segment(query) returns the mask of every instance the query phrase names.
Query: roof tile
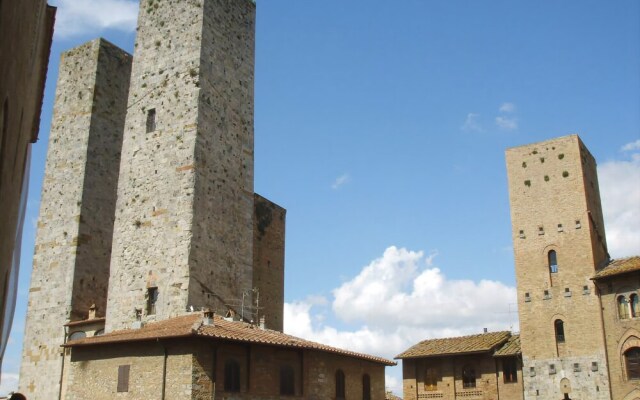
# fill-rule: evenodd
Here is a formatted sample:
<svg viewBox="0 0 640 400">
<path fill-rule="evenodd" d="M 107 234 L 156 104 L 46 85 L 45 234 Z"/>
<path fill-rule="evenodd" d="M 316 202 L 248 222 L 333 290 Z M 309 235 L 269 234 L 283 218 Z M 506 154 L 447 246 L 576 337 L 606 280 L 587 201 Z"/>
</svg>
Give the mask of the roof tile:
<svg viewBox="0 0 640 400">
<path fill-rule="evenodd" d="M 640 270 L 640 256 L 633 256 L 627 258 L 619 259 L 611 261 L 607 266 L 598 271 L 592 279 L 596 280 L 612 276 L 623 274 Z"/>
<path fill-rule="evenodd" d="M 425 340 L 413 346 L 404 352 L 394 358 L 401 359 L 447 355 L 477 353 L 490 351 L 503 344 L 508 340 L 511 335 L 509 331 L 501 331 L 482 334 L 458 337 Z"/>
</svg>

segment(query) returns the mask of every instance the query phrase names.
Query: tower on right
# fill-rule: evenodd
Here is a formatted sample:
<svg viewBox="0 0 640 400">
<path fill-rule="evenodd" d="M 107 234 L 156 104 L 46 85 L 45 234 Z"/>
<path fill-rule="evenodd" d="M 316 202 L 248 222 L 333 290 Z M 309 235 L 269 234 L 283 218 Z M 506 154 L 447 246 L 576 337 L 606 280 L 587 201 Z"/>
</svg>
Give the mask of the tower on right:
<svg viewBox="0 0 640 400">
<path fill-rule="evenodd" d="M 576 134 L 546 141 L 508 149 L 506 155 L 508 177 L 522 351 L 525 399 L 610 399 L 611 395 L 600 301 L 592 277 L 609 262 L 595 160 Z"/>
</svg>

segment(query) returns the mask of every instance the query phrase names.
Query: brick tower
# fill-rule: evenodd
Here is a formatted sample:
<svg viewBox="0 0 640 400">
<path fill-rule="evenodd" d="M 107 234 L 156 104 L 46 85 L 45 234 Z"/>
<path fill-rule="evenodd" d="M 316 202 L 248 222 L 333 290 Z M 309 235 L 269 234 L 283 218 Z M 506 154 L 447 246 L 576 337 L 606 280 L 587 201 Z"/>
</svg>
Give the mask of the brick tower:
<svg viewBox="0 0 640 400">
<path fill-rule="evenodd" d="M 125 110 L 131 64 L 131 56 L 101 38 L 64 53 L 61 57 L 52 125 L 50 134 L 30 289 L 20 377 L 20 390 L 30 399 L 58 399 L 61 374 L 61 346 L 65 340 L 65 323 L 87 319 L 90 306 L 95 304 L 98 317 L 104 317 L 106 307 L 113 220 Z"/>
<path fill-rule="evenodd" d="M 590 278 L 608 261 L 608 257 L 595 160 L 576 134 L 506 150 L 506 158 L 508 174 L 522 350 L 525 399 L 569 399 L 578 400 L 610 399 L 610 393 L 599 299 Z"/>
<path fill-rule="evenodd" d="M 224 313 L 229 304 L 245 297 L 245 305 L 252 304 L 253 274 L 253 116 L 255 5 L 251 0 L 201 0 L 178 2 L 142 0 L 140 8 L 125 126 L 115 219 L 106 331 L 131 327 L 138 320 L 144 322 L 165 319 L 182 314 L 187 310 L 205 307 Z"/>
</svg>

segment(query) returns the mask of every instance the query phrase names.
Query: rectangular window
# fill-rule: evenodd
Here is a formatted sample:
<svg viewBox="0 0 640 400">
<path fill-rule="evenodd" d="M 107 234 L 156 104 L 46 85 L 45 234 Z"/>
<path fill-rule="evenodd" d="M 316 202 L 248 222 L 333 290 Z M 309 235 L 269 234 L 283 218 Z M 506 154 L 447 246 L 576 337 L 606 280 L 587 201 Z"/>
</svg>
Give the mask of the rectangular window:
<svg viewBox="0 0 640 400">
<path fill-rule="evenodd" d="M 156 110 L 154 109 L 150 109 L 147 111 L 146 130 L 147 133 L 155 131 L 156 127 Z"/>
<path fill-rule="evenodd" d="M 518 381 L 517 372 L 517 358 L 505 358 L 503 361 L 503 369 L 504 383 L 515 383 Z"/>
<path fill-rule="evenodd" d="M 575 372 L 579 372 L 581 371 L 580 364 L 578 363 L 574 363 L 573 366 L 573 371 Z"/>
<path fill-rule="evenodd" d="M 148 288 L 147 299 L 147 315 L 155 315 L 156 313 L 156 305 L 158 297 L 158 289 L 155 287 L 151 287 L 153 288 Z"/>
<path fill-rule="evenodd" d="M 118 375 L 117 392 L 128 392 L 129 388 L 130 365 L 120 365 L 118 368 Z"/>
<path fill-rule="evenodd" d="M 549 367 L 549 374 L 551 374 L 549 375 L 556 374 L 555 364 L 550 364 Z"/>
</svg>

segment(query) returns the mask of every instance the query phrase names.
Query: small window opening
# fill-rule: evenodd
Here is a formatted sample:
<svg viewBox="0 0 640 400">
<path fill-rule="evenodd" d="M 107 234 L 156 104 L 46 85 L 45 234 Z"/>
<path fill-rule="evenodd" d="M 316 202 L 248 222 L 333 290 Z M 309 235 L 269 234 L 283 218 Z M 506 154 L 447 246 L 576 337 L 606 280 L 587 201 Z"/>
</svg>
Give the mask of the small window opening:
<svg viewBox="0 0 640 400">
<path fill-rule="evenodd" d="M 503 360 L 503 371 L 504 383 L 515 383 L 518 381 L 517 372 L 517 359 L 513 358 L 507 358 Z"/>
<path fill-rule="evenodd" d="M 156 305 L 158 298 L 158 288 L 156 287 L 151 287 L 153 288 L 148 288 L 147 293 L 147 315 L 155 315 L 156 313 Z"/>
<path fill-rule="evenodd" d="M 544 290 L 544 299 L 549 299 L 551 298 L 550 294 L 548 290 Z"/>
<path fill-rule="evenodd" d="M 520 230 L 519 233 L 519 238 L 524 239 L 525 237 L 525 235 L 524 230 Z"/>
<path fill-rule="evenodd" d="M 343 371 L 341 370 L 337 370 L 335 376 L 335 390 L 336 400 L 344 400 L 345 398 L 345 375 Z"/>
<path fill-rule="evenodd" d="M 639 307 L 640 306 L 639 301 L 638 295 L 634 294 L 633 293 L 630 297 L 630 299 L 631 317 L 635 318 L 639 316 L 638 313 L 640 312 Z"/>
<path fill-rule="evenodd" d="M 627 372 L 627 380 L 640 380 L 640 348 L 632 348 L 627 350 L 624 355 Z"/>
<path fill-rule="evenodd" d="M 583 288 L 583 294 L 587 295 L 588 294 L 590 293 L 590 290 L 588 286 L 586 285 L 584 285 Z"/>
<path fill-rule="evenodd" d="M 558 269 L 557 254 L 555 250 L 550 250 L 548 253 L 548 261 L 549 269 L 550 273 L 557 273 Z"/>
<path fill-rule="evenodd" d="M 581 371 L 580 364 L 578 363 L 574 363 L 573 366 L 573 371 L 575 372 L 579 372 Z"/>
<path fill-rule="evenodd" d="M 580 220 L 576 220 L 575 223 L 575 227 L 576 229 L 580 229 L 581 228 L 581 224 Z"/>
<path fill-rule="evenodd" d="M 531 293 L 527 292 L 525 294 L 525 302 L 530 302 L 531 300 L 530 294 Z"/>
<path fill-rule="evenodd" d="M 564 324 L 562 320 L 558 319 L 554 323 L 556 342 L 559 343 L 564 343 L 565 339 Z"/>
<path fill-rule="evenodd" d="M 225 366 L 224 387 L 224 391 L 229 392 L 240 392 L 240 365 L 236 360 L 230 359 L 226 361 Z"/>
<path fill-rule="evenodd" d="M 549 367 L 549 372 L 550 376 L 551 374 L 555 374 L 556 373 L 555 364 L 550 364 Z"/>
<path fill-rule="evenodd" d="M 280 369 L 280 395 L 295 395 L 295 386 L 294 371 L 292 366 L 288 365 L 283 365 Z"/>
<path fill-rule="evenodd" d="M 572 294 L 570 288 L 565 288 L 564 291 L 564 297 L 571 297 Z"/>
<path fill-rule="evenodd" d="M 594 372 L 598 371 L 598 363 L 596 362 L 592 362 L 591 365 L 591 370 Z"/>
<path fill-rule="evenodd" d="M 534 377 L 536 376 L 535 367 L 530 367 L 529 371 L 529 375 L 530 377 Z"/>
<path fill-rule="evenodd" d="M 618 311 L 618 315 L 620 319 L 628 319 L 629 317 L 629 303 L 625 296 L 624 295 L 620 295 L 617 299 Z"/>
<path fill-rule="evenodd" d="M 475 388 L 476 386 L 476 380 L 475 369 L 469 366 L 464 366 L 462 372 L 463 384 L 463 388 Z"/>
<path fill-rule="evenodd" d="M 368 374 L 364 374 L 363 377 L 362 381 L 363 389 L 363 400 L 371 400 L 371 388 L 370 377 Z"/>
<path fill-rule="evenodd" d="M 118 373 L 117 392 L 129 392 L 129 381 L 130 369 L 130 365 L 120 365 L 118 368 Z"/>
<path fill-rule="evenodd" d="M 557 231 L 559 232 L 563 232 L 563 226 L 562 224 L 558 224 L 557 227 Z"/>
<path fill-rule="evenodd" d="M 156 127 L 156 110 L 154 109 L 150 109 L 147 111 L 146 130 L 147 133 L 155 131 Z"/>
<path fill-rule="evenodd" d="M 544 235 L 544 228 L 543 226 L 539 226 L 538 229 L 538 235 Z"/>
</svg>

